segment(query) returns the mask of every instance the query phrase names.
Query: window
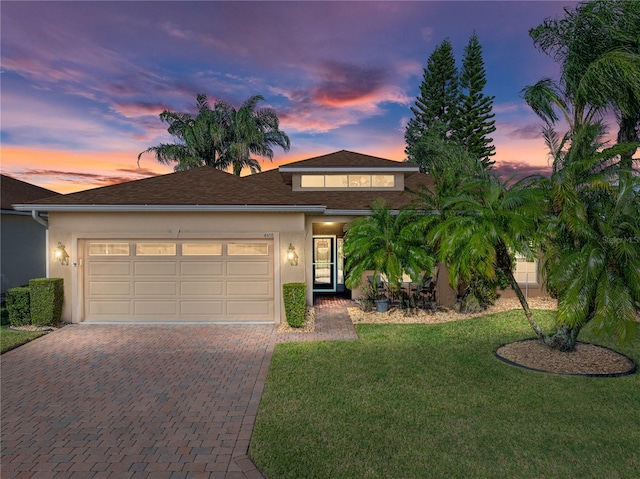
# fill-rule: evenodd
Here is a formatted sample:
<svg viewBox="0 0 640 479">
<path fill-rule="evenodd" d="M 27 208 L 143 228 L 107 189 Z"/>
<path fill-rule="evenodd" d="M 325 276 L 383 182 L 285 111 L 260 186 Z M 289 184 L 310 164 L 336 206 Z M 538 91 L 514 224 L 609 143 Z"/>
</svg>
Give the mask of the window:
<svg viewBox="0 0 640 479">
<path fill-rule="evenodd" d="M 183 243 L 182 248 L 182 252 L 183 256 L 222 256 L 222 243 Z"/>
<path fill-rule="evenodd" d="M 327 175 L 323 178 L 325 178 L 325 187 L 330 188 L 346 188 L 348 185 L 348 175 Z"/>
<path fill-rule="evenodd" d="M 527 261 L 526 258 L 516 256 L 516 267 L 514 272 L 514 276 L 517 282 L 523 284 L 538 284 L 538 260 L 531 261 Z"/>
<path fill-rule="evenodd" d="M 373 174 L 354 174 L 308 175 L 302 174 L 300 180 L 300 188 L 322 188 L 345 189 L 373 188 L 380 189 L 395 188 L 395 175 Z"/>
<path fill-rule="evenodd" d="M 129 256 L 130 252 L 129 243 L 108 243 L 89 243 L 89 256 Z"/>
<path fill-rule="evenodd" d="M 301 175 L 301 187 L 306 188 L 322 188 L 325 186 L 324 179 L 324 175 Z"/>
<path fill-rule="evenodd" d="M 227 247 L 227 252 L 229 256 L 246 256 L 250 255 L 261 256 L 265 256 L 269 254 L 268 249 L 268 244 L 264 243 L 230 243 Z"/>
<path fill-rule="evenodd" d="M 159 243 L 161 242 L 148 243 L 136 243 L 136 256 L 176 256 L 176 243 Z"/>
<path fill-rule="evenodd" d="M 395 185 L 395 177 L 392 175 L 372 175 L 372 186 L 375 187 L 393 188 Z"/>
<path fill-rule="evenodd" d="M 371 187 L 371 175 L 349 175 L 349 187 L 354 188 L 367 188 Z"/>
</svg>

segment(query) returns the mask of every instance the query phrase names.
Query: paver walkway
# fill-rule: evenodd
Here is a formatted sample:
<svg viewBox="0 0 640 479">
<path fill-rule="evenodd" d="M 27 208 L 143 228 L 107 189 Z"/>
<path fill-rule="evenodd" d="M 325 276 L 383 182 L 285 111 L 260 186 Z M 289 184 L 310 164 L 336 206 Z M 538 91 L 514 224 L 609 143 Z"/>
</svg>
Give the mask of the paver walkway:
<svg viewBox="0 0 640 479">
<path fill-rule="evenodd" d="M 70 325 L 3 355 L 1 359 L 2 415 L 1 478 L 79 478 L 83 479 L 116 478 L 194 478 L 255 479 L 263 477 L 246 454 L 275 342 L 358 338 L 348 317 L 345 300 L 321 300 L 316 309 L 316 333 L 279 335 L 273 325 Z"/>
</svg>

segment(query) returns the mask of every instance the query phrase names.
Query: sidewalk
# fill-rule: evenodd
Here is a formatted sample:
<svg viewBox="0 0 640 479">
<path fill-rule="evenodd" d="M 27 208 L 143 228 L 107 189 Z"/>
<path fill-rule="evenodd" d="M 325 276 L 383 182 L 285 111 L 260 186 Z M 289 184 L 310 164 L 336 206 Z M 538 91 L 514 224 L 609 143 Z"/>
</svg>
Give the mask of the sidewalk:
<svg viewBox="0 0 640 479">
<path fill-rule="evenodd" d="M 358 338 L 356 331 L 347 311 L 347 307 L 355 307 L 356 303 L 352 300 L 334 296 L 317 296 L 314 301 L 315 311 L 315 331 L 311 333 L 282 333 L 278 334 L 277 342 L 300 342 L 334 340 L 357 340 Z"/>
</svg>

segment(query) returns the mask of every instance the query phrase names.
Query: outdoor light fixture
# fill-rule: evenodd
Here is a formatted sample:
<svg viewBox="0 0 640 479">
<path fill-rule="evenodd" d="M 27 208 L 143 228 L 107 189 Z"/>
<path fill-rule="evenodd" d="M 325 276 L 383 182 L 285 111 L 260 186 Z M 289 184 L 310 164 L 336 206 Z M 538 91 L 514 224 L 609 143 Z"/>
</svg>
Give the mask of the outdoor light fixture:
<svg viewBox="0 0 640 479">
<path fill-rule="evenodd" d="M 56 249 L 54 254 L 55 258 L 59 261 L 61 265 L 68 265 L 69 263 L 69 255 L 65 249 L 65 246 L 59 242 L 58 241 L 58 245 Z"/>
<path fill-rule="evenodd" d="M 291 266 L 297 266 L 298 264 L 298 256 L 293 245 L 290 242 L 290 244 L 287 251 L 287 258 Z"/>
</svg>

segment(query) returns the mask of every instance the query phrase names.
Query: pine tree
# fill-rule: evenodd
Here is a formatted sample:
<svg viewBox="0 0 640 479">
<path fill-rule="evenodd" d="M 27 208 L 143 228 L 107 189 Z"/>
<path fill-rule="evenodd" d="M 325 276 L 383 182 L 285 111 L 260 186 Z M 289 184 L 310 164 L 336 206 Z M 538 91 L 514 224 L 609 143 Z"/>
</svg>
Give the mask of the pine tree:
<svg viewBox="0 0 640 479">
<path fill-rule="evenodd" d="M 453 130 L 460 96 L 458 74 L 455 63 L 451 42 L 446 38 L 434 51 L 428 59 L 427 66 L 424 70 L 423 81 L 420 86 L 420 94 L 411 110 L 415 116 L 409 122 L 405 132 L 406 148 L 405 152 L 410 159 L 413 155 L 412 151 L 415 143 L 424 133 L 438 125 L 444 125 L 444 128 L 439 127 L 445 137 L 451 136 Z"/>
<path fill-rule="evenodd" d="M 486 82 L 486 75 L 482 53 L 482 49 L 475 31 L 464 50 L 463 65 L 460 77 L 461 93 L 458 116 L 456 120 L 454 138 L 461 144 L 466 147 L 470 154 L 479 161 L 487 168 L 496 162 L 490 159 L 495 153 L 495 147 L 490 143 L 494 140 L 488 136 L 496 130 L 492 107 L 494 96 L 486 96 L 483 92 Z"/>
</svg>

